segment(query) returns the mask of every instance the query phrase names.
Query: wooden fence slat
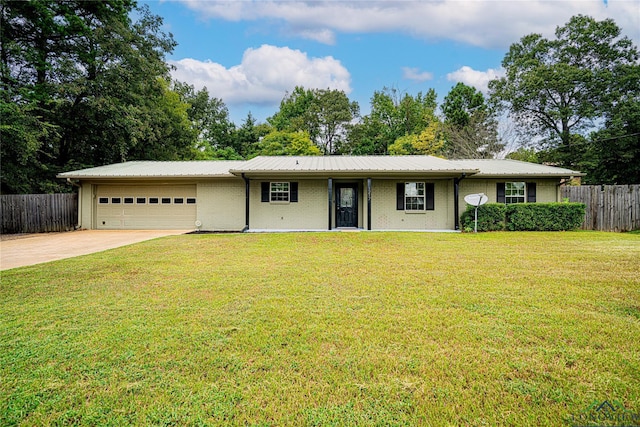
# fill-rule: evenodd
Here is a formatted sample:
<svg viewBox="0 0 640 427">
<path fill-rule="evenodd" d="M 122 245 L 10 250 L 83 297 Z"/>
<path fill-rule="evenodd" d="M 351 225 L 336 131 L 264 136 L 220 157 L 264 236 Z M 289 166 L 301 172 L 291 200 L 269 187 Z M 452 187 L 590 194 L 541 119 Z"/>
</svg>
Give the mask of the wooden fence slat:
<svg viewBox="0 0 640 427">
<path fill-rule="evenodd" d="M 78 216 L 78 208 L 77 194 L 31 194 L 29 195 L 0 195 L 0 206 L 1 210 L 0 225 L 1 234 L 68 231 L 73 230 L 77 224 Z"/>
<path fill-rule="evenodd" d="M 579 202 L 586 204 L 585 220 L 581 229 L 607 231 L 628 231 L 640 229 L 640 184 L 635 185 L 620 185 L 568 186 L 562 187 L 562 197 L 572 202 Z"/>
</svg>

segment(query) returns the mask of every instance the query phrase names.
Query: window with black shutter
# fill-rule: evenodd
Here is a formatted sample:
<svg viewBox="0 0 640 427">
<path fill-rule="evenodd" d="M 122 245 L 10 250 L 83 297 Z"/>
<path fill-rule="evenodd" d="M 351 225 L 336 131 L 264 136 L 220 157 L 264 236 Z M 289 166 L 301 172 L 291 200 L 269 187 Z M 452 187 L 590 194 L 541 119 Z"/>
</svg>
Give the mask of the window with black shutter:
<svg viewBox="0 0 640 427">
<path fill-rule="evenodd" d="M 261 182 L 261 202 L 298 202 L 298 182 Z"/>
<path fill-rule="evenodd" d="M 396 209 L 415 212 L 417 211 L 434 210 L 435 208 L 435 183 L 415 182 L 406 182 L 404 183 L 397 183 L 396 192 Z"/>
<path fill-rule="evenodd" d="M 512 204 L 517 203 L 526 203 L 524 202 L 532 203 L 536 202 L 536 182 L 503 182 L 501 183 L 497 183 L 497 202 L 500 203 Z"/>
</svg>

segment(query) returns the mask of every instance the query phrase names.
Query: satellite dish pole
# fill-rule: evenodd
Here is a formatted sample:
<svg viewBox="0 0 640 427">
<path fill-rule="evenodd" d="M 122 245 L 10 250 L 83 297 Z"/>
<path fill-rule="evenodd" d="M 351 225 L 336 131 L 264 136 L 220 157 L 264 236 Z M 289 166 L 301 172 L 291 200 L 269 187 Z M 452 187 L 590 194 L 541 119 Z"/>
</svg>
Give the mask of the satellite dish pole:
<svg viewBox="0 0 640 427">
<path fill-rule="evenodd" d="M 474 228 L 474 233 L 477 233 L 477 219 L 478 207 L 484 204 L 488 201 L 488 197 L 483 193 L 479 193 L 477 194 L 470 194 L 464 197 L 465 202 L 470 205 L 475 207 Z"/>
</svg>

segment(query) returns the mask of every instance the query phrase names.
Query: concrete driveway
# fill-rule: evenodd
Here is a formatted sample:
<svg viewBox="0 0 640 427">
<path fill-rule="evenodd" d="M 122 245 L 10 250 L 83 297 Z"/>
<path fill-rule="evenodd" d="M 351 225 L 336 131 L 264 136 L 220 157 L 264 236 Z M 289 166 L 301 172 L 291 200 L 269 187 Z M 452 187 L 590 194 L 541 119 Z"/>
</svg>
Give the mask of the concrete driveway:
<svg viewBox="0 0 640 427">
<path fill-rule="evenodd" d="M 0 243 L 0 270 L 4 270 L 24 266 L 36 264 L 98 252 L 139 242 L 165 236 L 183 234 L 192 230 L 119 230 L 115 231 L 99 230 L 82 230 L 71 232 L 32 234 L 17 236 L 2 236 Z"/>
</svg>

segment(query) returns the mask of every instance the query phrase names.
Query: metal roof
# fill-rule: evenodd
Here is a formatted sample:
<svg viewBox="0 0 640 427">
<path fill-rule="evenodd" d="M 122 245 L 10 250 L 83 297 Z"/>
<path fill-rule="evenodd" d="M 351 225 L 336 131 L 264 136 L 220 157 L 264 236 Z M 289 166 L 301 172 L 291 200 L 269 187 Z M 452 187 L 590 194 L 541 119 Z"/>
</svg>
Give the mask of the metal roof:
<svg viewBox="0 0 640 427">
<path fill-rule="evenodd" d="M 236 168 L 231 170 L 231 173 L 252 175 L 259 174 L 286 174 L 323 175 L 340 173 L 381 175 L 388 174 L 416 174 L 416 173 L 457 175 L 463 172 L 471 174 L 478 172 L 477 168 L 466 168 L 441 158 L 430 156 L 260 156 L 250 160 Z"/>
<path fill-rule="evenodd" d="M 580 172 L 564 168 L 520 161 L 507 159 L 477 159 L 475 160 L 451 160 L 451 162 L 457 165 L 462 169 L 476 169 L 480 171 L 473 177 L 515 177 L 519 176 L 536 177 L 560 177 L 585 176 Z"/>
<path fill-rule="evenodd" d="M 85 179 L 90 178 L 162 178 L 179 177 L 183 178 L 198 177 L 230 177 L 234 176 L 228 171 L 232 168 L 238 167 L 244 163 L 244 161 L 235 161 L 213 160 L 211 161 L 134 161 L 114 164 L 74 171 L 67 172 L 56 175 L 60 178 Z"/>
<path fill-rule="evenodd" d="M 212 160 L 208 161 L 133 161 L 61 173 L 57 177 L 74 179 L 127 178 L 218 178 L 239 176 L 243 174 L 250 176 L 270 175 L 307 176 L 333 175 L 338 176 L 385 176 L 417 174 L 439 176 L 457 176 L 463 173 L 476 177 L 560 177 L 583 176 L 579 171 L 513 160 L 447 160 L 431 156 L 260 156 L 247 161 Z"/>
</svg>

